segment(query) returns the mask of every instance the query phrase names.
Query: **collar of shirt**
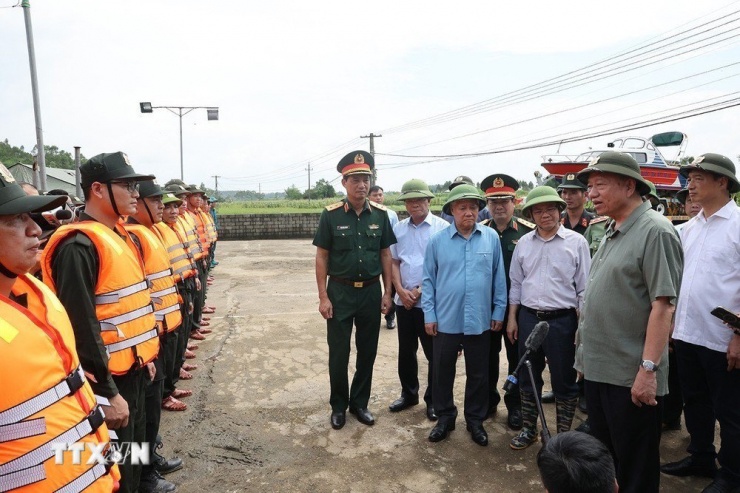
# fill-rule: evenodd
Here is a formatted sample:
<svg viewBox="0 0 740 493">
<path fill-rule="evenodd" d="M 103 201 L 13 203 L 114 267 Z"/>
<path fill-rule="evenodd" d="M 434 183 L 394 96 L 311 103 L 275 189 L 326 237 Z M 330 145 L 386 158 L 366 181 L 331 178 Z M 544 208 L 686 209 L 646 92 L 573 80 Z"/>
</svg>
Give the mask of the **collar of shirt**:
<svg viewBox="0 0 740 493">
<path fill-rule="evenodd" d="M 547 239 L 542 238 L 539 234 L 539 228 L 536 229 L 534 237 L 539 240 L 543 242 L 548 242 L 552 240 L 556 237 L 559 237 L 564 239 L 566 235 L 565 231 L 566 229 L 564 225 L 560 224 L 560 225 L 557 230 L 555 235 Z"/>
<path fill-rule="evenodd" d="M 454 219 L 453 221 L 448 229 L 450 230 L 448 232 L 451 239 L 455 234 L 459 235 L 461 238 L 465 239 L 463 235 L 458 232 Z M 481 225 L 479 223 L 475 223 L 474 228 L 471 234 L 471 238 L 473 234 L 480 234 L 481 229 Z"/>
<path fill-rule="evenodd" d="M 716 216 L 724 219 L 728 219 L 731 215 L 733 211 L 737 206 L 734 200 L 730 199 L 724 206 L 707 219 L 704 214 L 704 209 L 701 209 L 697 217 L 704 222 L 706 222 Z"/>
<path fill-rule="evenodd" d="M 650 201 L 645 201 L 635 209 L 619 228 L 614 229 L 615 221 L 611 221 L 605 234 L 605 237 L 612 237 L 618 233 L 625 234 L 628 232 L 640 216 L 652 208 Z"/>
<path fill-rule="evenodd" d="M 347 213 L 354 212 L 354 209 L 349 202 L 348 199 L 344 199 L 344 211 Z M 368 200 L 366 199 L 362 210 L 361 213 L 363 213 L 366 211 L 370 211 L 370 206 Z"/>
</svg>

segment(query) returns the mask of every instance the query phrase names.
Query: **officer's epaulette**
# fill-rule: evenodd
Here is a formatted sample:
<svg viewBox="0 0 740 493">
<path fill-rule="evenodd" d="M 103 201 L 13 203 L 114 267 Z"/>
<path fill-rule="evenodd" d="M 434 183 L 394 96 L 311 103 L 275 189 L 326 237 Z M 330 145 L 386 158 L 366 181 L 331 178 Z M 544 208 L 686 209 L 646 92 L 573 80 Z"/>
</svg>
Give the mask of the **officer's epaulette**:
<svg viewBox="0 0 740 493">
<path fill-rule="evenodd" d="M 526 227 L 531 229 L 535 229 L 536 227 L 536 225 L 535 224 L 518 217 L 515 217 L 515 220 L 519 223 Z"/>
<path fill-rule="evenodd" d="M 368 201 L 370 205 L 378 209 L 385 211 L 387 211 L 387 207 L 383 205 L 372 201 Z"/>
<path fill-rule="evenodd" d="M 344 203 L 343 201 L 339 201 L 339 202 L 334 203 L 327 206 L 324 208 L 328 211 L 332 211 L 341 207 L 345 204 Z"/>
<path fill-rule="evenodd" d="M 483 226 L 489 226 L 492 220 L 493 219 L 485 219 L 479 222 L 479 224 Z"/>
<path fill-rule="evenodd" d="M 610 220 L 608 216 L 598 216 L 592 219 L 591 218 L 590 224 L 595 224 Z"/>
</svg>

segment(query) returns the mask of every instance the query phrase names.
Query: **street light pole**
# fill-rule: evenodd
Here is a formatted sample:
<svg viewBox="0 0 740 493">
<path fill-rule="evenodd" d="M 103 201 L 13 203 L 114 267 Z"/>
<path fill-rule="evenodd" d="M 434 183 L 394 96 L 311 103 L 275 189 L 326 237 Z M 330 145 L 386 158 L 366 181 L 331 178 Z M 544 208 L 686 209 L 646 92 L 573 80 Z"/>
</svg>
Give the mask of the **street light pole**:
<svg viewBox="0 0 740 493">
<path fill-rule="evenodd" d="M 24 14 L 29 60 L 31 80 L 37 143 L 37 160 L 39 175 L 39 179 L 38 183 L 34 183 L 42 193 L 47 191 L 45 156 L 41 118 L 40 101 L 37 76 L 34 44 L 30 8 L 30 4 L 28 0 L 24 0 L 22 3 Z M 34 171 L 34 178 L 37 176 Z"/>
<path fill-rule="evenodd" d="M 219 120 L 219 107 L 193 107 L 171 106 L 154 106 L 149 102 L 140 102 L 140 109 L 141 113 L 152 113 L 154 109 L 166 109 L 179 117 L 179 132 L 180 154 L 180 158 L 181 180 L 184 180 L 183 139 L 182 126 L 182 117 L 196 109 L 206 109 L 207 113 L 207 120 Z"/>
</svg>

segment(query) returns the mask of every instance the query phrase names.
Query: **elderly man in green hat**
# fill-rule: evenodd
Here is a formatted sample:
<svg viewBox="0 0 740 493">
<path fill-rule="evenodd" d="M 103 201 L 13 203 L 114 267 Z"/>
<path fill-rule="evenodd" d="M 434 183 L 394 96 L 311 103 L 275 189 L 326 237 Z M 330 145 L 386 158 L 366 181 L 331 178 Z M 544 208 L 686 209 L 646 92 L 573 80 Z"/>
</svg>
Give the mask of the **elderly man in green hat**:
<svg viewBox="0 0 740 493">
<path fill-rule="evenodd" d="M 342 184 L 346 191 L 346 199 L 328 206 L 322 212 L 313 244 L 317 247 L 315 268 L 319 299 L 319 312 L 327 321 L 327 339 L 329 350 L 331 425 L 336 430 L 345 425 L 347 407 L 361 423 L 370 426 L 376 422 L 368 407 L 371 389 L 373 367 L 377 350 L 381 313 L 386 314 L 391 306 L 392 268 L 390 246 L 396 242 L 385 207 L 367 199 L 374 162 L 373 156 L 365 151 L 352 151 L 339 161 L 337 168 L 342 175 Z M 353 323 L 356 327 L 355 338 L 357 351 L 356 370 L 350 389 L 347 375 Z M 380 277 L 382 273 L 383 289 L 381 293 Z"/>
<path fill-rule="evenodd" d="M 740 186 L 732 160 L 719 154 L 709 153 L 697 157 L 691 164 L 682 167 L 680 173 L 688 179 L 689 197 L 703 208 L 681 231 L 681 240 L 685 257 L 685 269 L 675 319 L 673 335 L 679 378 L 684 401 L 684 416 L 691 440 L 687 449 L 689 456 L 680 461 L 663 465 L 662 472 L 679 476 L 692 475 L 714 477 L 714 482 L 702 491 L 709 492 L 740 491 L 740 338 L 711 313 L 714 308 L 720 306 L 735 313 L 740 311 L 740 211 L 731 196 L 740 191 Z M 721 445 L 717 454 L 714 446 L 715 426 L 719 421 Z M 719 460 L 720 470 L 716 471 L 715 458 Z"/>
<path fill-rule="evenodd" d="M 425 182 L 419 179 L 413 179 L 404 183 L 398 200 L 403 202 L 410 216 L 395 225 L 393 231 L 398 243 L 391 246 L 391 251 L 393 266 L 393 280 L 396 291 L 395 302 L 398 321 L 398 373 L 401 386 L 401 395 L 388 407 L 391 412 L 401 411 L 419 402 L 419 388 L 417 352 L 420 342 L 427 361 L 427 385 L 423 397 L 426 404 L 427 418 L 433 421 L 437 419 L 433 406 L 432 391 L 432 362 L 433 358 L 432 339 L 424 330 L 424 315 L 421 305 L 421 290 L 424 255 L 430 236 L 448 227 L 449 223 L 430 212 L 430 203 L 434 195 Z"/>
<path fill-rule="evenodd" d="M 582 366 L 592 434 L 608 446 L 615 461 L 620 491 L 658 493 L 660 480 L 659 459 L 662 397 L 667 391 L 667 366 L 668 340 L 683 269 L 683 257 L 680 241 L 671 223 L 641 198 L 649 192 L 649 186 L 640 173 L 639 165 L 630 155 L 609 150 L 595 159 L 577 175 L 589 187 L 589 196 L 598 214 L 612 218 L 601 246 L 594 255 L 580 318 L 579 332 L 582 349 Z"/>
<path fill-rule="evenodd" d="M 459 175 L 453 179 L 448 187 L 448 191 L 452 191 L 456 187 L 464 184 L 468 185 L 475 186 L 475 184 L 471 178 L 465 175 Z M 485 220 L 490 219 L 490 213 L 486 207 L 483 207 L 478 214 L 478 222 Z M 440 217 L 449 223 L 453 222 L 453 216 L 441 210 Z"/>
<path fill-rule="evenodd" d="M 443 441 L 454 428 L 457 412 L 453 397 L 453 388 L 458 350 L 462 344 L 465 354 L 466 378 L 465 405 L 465 420 L 474 442 L 482 446 L 488 445 L 488 437 L 483 425 L 488 408 L 488 367 L 491 331 L 501 331 L 506 305 L 506 281 L 499 237 L 492 229 L 477 223 L 478 212 L 485 204 L 484 198 L 476 187 L 469 185 L 458 185 L 449 195 L 442 209 L 454 218 L 453 223 L 430 238 L 424 257 L 422 289 L 422 303 L 426 332 L 433 337 L 433 396 L 434 408 L 439 420 L 428 437 L 431 442 Z"/>
<path fill-rule="evenodd" d="M 585 206 L 588 201 L 585 184 L 579 180 L 574 172 L 564 175 L 562 182 L 558 185 L 557 190 L 561 198 L 566 202 L 566 209 L 562 212 L 560 220 L 562 224 L 567 228 L 575 231 L 583 235 L 588 227 L 595 214 L 585 210 Z"/>
<path fill-rule="evenodd" d="M 551 382 L 555 397 L 558 434 L 570 430 L 578 399 L 578 387 L 574 368 L 575 354 L 575 335 L 577 328 L 578 313 L 582 306 L 590 262 L 587 242 L 580 234 L 565 227 L 560 221 L 561 213 L 566 207 L 566 203 L 550 186 L 538 186 L 529 193 L 522 211 L 524 215 L 533 219 L 537 228 L 520 239 L 514 252 L 509 273 L 511 281 L 507 334 L 508 340 L 527 339 L 539 322 L 546 321 L 549 325 L 547 336 L 540 348 L 530 355 L 534 379 L 520 378 L 523 425 L 521 432 L 511 440 L 510 447 L 520 451 L 537 441 L 537 411 L 535 394 L 541 395 L 546 357 L 549 363 Z M 523 357 L 526 351 L 524 345 L 519 345 L 519 358 Z"/>
</svg>

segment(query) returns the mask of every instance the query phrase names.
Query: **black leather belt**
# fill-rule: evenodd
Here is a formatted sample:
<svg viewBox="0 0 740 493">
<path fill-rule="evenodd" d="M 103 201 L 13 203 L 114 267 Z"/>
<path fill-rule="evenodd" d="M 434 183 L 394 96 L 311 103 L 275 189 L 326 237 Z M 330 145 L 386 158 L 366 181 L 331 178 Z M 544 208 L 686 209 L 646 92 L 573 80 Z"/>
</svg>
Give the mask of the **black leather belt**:
<svg viewBox="0 0 740 493">
<path fill-rule="evenodd" d="M 543 310 L 537 310 L 524 306 L 523 307 L 524 309 L 538 318 L 538 320 L 550 320 L 570 315 L 576 313 L 574 308 L 554 310 L 547 311 Z"/>
<path fill-rule="evenodd" d="M 370 279 L 361 281 L 355 281 L 348 279 L 331 276 L 330 275 L 329 279 L 337 283 L 349 286 L 360 289 L 374 284 L 379 281 L 379 276 L 376 276 Z"/>
</svg>

